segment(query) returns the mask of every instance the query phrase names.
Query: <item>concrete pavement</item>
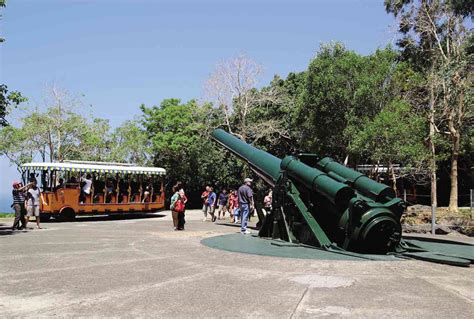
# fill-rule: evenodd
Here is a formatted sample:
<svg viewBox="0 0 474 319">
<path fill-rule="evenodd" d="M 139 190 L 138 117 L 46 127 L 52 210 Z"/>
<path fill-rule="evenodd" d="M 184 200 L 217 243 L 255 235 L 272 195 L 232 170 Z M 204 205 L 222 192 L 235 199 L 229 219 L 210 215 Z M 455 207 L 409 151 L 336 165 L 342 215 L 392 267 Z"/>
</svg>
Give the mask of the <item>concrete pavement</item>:
<svg viewBox="0 0 474 319">
<path fill-rule="evenodd" d="M 72 223 L 43 223 L 45 229 L 13 233 L 0 229 L 0 280 L 0 317 L 73 317 L 244 317 L 289 318 L 293 317 L 422 318 L 445 317 L 474 318 L 474 268 L 461 268 L 416 261 L 339 261 L 296 259 L 250 255 L 212 249 L 201 244 L 200 240 L 206 237 L 238 232 L 238 228 L 201 221 L 200 211 L 188 211 L 186 229 L 182 232 L 173 232 L 169 212 L 145 218 L 88 218 Z M 10 220 L 0 228 L 10 226 Z"/>
</svg>

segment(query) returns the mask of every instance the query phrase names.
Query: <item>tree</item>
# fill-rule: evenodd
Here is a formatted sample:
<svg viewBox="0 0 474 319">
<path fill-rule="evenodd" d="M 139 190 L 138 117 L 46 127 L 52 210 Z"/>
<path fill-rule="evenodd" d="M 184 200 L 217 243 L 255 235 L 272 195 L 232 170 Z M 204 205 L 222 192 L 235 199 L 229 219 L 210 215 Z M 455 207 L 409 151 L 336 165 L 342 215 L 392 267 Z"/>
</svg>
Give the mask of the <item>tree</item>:
<svg viewBox="0 0 474 319">
<path fill-rule="evenodd" d="M 311 62 L 306 73 L 306 81 L 297 105 L 297 125 L 302 128 L 300 138 L 303 148 L 324 156 L 329 155 L 341 161 L 348 161 L 349 152 L 348 147 L 350 142 L 366 122 L 374 118 L 380 111 L 394 100 L 396 94 L 392 80 L 397 72 L 397 53 L 389 48 L 382 50 L 377 50 L 373 55 L 363 56 L 348 50 L 340 43 L 331 44 L 323 44 L 316 56 Z"/>
<path fill-rule="evenodd" d="M 219 62 L 205 84 L 205 92 L 209 101 L 213 102 L 224 114 L 225 124 L 230 133 L 238 135 L 242 140 L 246 141 L 247 126 L 246 119 L 251 108 L 256 105 L 255 101 L 257 96 L 254 92 L 258 79 L 262 74 L 262 67 L 257 63 L 245 55 L 242 54 L 229 60 Z M 237 132 L 233 132 L 234 130 L 231 117 L 236 113 L 239 124 Z"/>
<path fill-rule="evenodd" d="M 78 144 L 77 151 L 73 158 L 78 160 L 99 161 L 107 161 L 111 160 L 111 150 L 114 146 L 119 149 L 120 145 L 114 145 L 111 135 L 111 129 L 108 119 L 93 118 L 90 122 L 85 123 L 83 129 L 84 134 L 78 139 Z"/>
<path fill-rule="evenodd" d="M 9 160 L 11 164 L 15 165 L 18 172 L 21 173 L 20 165 L 24 163 L 32 160 L 35 151 L 27 147 L 27 137 L 24 131 L 21 129 L 16 128 L 12 126 L 7 126 L 0 129 L 0 155 L 4 156 Z"/>
<path fill-rule="evenodd" d="M 31 112 L 26 116 L 19 119 L 20 127 L 7 126 L 0 130 L 0 137 L 3 137 L 0 147 L 0 154 L 4 155 L 17 167 L 26 161 L 30 161 L 39 157 L 42 161 L 54 162 L 70 159 L 104 160 L 108 155 L 107 142 L 109 138 L 109 128 L 108 121 L 94 118 L 90 121 L 80 114 L 73 111 L 81 103 L 66 91 L 51 87 L 50 94 L 46 99 L 47 110 L 43 111 L 36 110 Z"/>
<path fill-rule="evenodd" d="M 263 73 L 262 66 L 247 56 L 242 54 L 234 58 L 222 61 L 216 65 L 215 69 L 205 83 L 205 93 L 207 100 L 223 112 L 224 124 L 230 133 L 234 134 L 244 141 L 271 135 L 280 132 L 283 134 L 279 119 L 275 118 L 265 122 L 249 122 L 249 118 L 254 110 L 258 107 L 277 101 L 280 97 L 277 91 L 273 90 L 272 85 L 261 91 L 256 90 L 259 78 Z"/>
<path fill-rule="evenodd" d="M 458 211 L 458 161 L 462 136 L 468 126 L 472 124 L 472 61 L 469 41 L 472 37 L 472 32 L 466 29 L 464 20 L 465 16 L 472 16 L 472 5 L 466 2 L 434 0 L 429 1 L 395 0 L 385 0 L 386 11 L 400 18 L 399 29 L 401 36 L 398 44 L 402 50 L 404 59 L 411 62 L 424 72 L 426 78 L 427 106 L 427 120 L 429 124 L 429 131 L 428 140 L 431 153 L 432 197 L 432 206 L 437 207 L 436 194 L 436 159 L 435 134 L 440 133 L 444 134 L 449 138 L 451 145 L 451 170 L 450 174 L 451 184 L 449 207 L 451 211 Z"/>
<path fill-rule="evenodd" d="M 177 180 L 186 183 L 186 191 L 194 196 L 188 196 L 192 200 L 197 198 L 205 185 L 213 185 L 218 187 L 236 185 L 241 181 L 238 177 L 244 167 L 214 143 L 210 138 L 211 131 L 222 123 L 222 113 L 218 110 L 212 108 L 210 104 L 199 105 L 194 99 L 184 104 L 178 99 L 164 99 L 159 106 L 147 107 L 142 104 L 141 109 L 143 113 L 142 123 L 147 135 L 146 139 L 150 146 L 151 158 L 154 165 L 167 168 L 168 191 Z M 199 202 L 191 202 L 192 207 L 201 203 Z"/>
<path fill-rule="evenodd" d="M 370 162 L 386 165 L 389 169 L 389 173 L 393 183 L 393 187 L 395 191 L 397 190 L 396 183 L 397 178 L 404 177 L 413 178 L 411 177 L 425 176 L 426 162 L 427 161 L 426 150 L 424 143 L 424 136 L 426 129 L 426 123 L 422 116 L 414 114 L 410 104 L 402 100 L 395 100 L 386 106 L 372 119 L 363 124 L 362 128 L 354 137 L 349 146 L 349 150 L 366 157 Z M 395 172 L 394 165 L 397 163 L 402 165 L 400 172 Z"/>
<path fill-rule="evenodd" d="M 22 96 L 20 92 L 16 91 L 11 91 L 13 92 L 8 93 L 8 89 L 6 85 L 2 84 L 0 86 L 0 127 L 7 126 L 9 122 L 4 118 L 7 116 L 9 107 L 12 106 L 18 106 L 19 104 L 27 101 L 27 98 Z"/>
<path fill-rule="evenodd" d="M 139 165 L 148 165 L 151 158 L 151 143 L 145 131 L 138 121 L 130 120 L 125 122 L 114 130 L 110 139 L 110 153 L 109 160 L 117 162 L 124 162 L 133 163 Z"/>
</svg>

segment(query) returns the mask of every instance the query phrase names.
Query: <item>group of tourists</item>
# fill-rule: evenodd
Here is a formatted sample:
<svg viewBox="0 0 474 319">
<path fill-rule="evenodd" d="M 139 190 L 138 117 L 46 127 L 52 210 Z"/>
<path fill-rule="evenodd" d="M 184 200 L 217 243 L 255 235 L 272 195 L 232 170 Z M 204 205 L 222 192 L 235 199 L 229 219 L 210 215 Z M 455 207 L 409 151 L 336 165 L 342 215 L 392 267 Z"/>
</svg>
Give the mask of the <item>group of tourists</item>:
<svg viewBox="0 0 474 319">
<path fill-rule="evenodd" d="M 40 201 L 41 193 L 40 189 L 37 185 L 37 179 L 30 177 L 28 184 L 24 185 L 18 181 L 14 181 L 12 187 L 13 187 L 12 192 L 13 202 L 12 207 L 15 213 L 15 219 L 12 227 L 12 231 L 27 229 L 27 225 L 30 217 L 35 216 L 37 228 L 41 230 L 40 219 Z"/>
<path fill-rule="evenodd" d="M 81 204 L 85 202 L 87 197 L 91 195 L 94 189 L 99 190 L 99 194 L 103 190 L 105 197 L 105 203 L 112 203 L 114 196 L 117 196 L 117 203 L 122 203 L 124 196 L 129 196 L 135 194 L 141 195 L 141 202 L 143 203 L 152 201 L 152 196 L 154 187 L 151 180 L 145 180 L 142 186 L 138 182 L 132 181 L 127 182 L 121 178 L 117 180 L 113 178 L 107 178 L 104 182 L 93 178 L 93 177 L 90 173 L 80 177 L 81 190 L 79 199 Z M 136 199 L 131 199 L 129 200 L 133 201 Z"/>
<path fill-rule="evenodd" d="M 236 190 L 230 190 L 222 189 L 218 196 L 214 191 L 213 187 L 207 186 L 201 196 L 203 203 L 202 209 L 204 216 L 203 221 L 206 221 L 209 213 L 212 222 L 225 218 L 228 212 L 231 223 L 241 224 L 240 231 L 243 235 L 251 233 L 247 228 L 249 217 L 255 208 L 252 186 L 253 180 L 249 178 L 245 178 L 244 183 Z M 41 230 L 40 221 L 40 203 L 41 191 L 34 176 L 30 176 L 28 184 L 24 185 L 18 181 L 13 182 L 13 191 L 12 189 L 13 202 L 12 206 L 15 212 L 15 219 L 12 227 L 12 231 L 26 229 L 30 217 L 35 215 L 36 219 L 37 228 Z M 185 214 L 187 199 L 182 182 L 177 182 L 172 189 L 173 194 L 171 198 L 170 208 L 172 212 L 173 229 L 177 231 L 184 230 L 185 226 Z M 80 177 L 83 184 L 81 188 L 80 200 L 83 201 L 87 195 L 91 194 L 92 180 L 91 175 L 89 173 L 84 177 Z M 267 213 L 271 210 L 272 200 L 271 190 L 264 199 L 264 212 Z M 145 192 L 151 190 L 145 188 Z M 217 217 L 215 210 L 217 207 Z"/>
<path fill-rule="evenodd" d="M 247 228 L 247 226 L 250 215 L 255 209 L 252 186 L 253 180 L 249 178 L 245 178 L 244 183 L 236 190 L 230 190 L 228 194 L 227 189 L 222 189 L 218 196 L 216 194 L 212 186 L 207 186 L 201 196 L 203 203 L 202 212 L 203 210 L 203 222 L 206 221 L 209 213 L 212 222 L 216 222 L 216 220 L 224 219 L 227 211 L 231 222 L 241 225 L 240 232 L 243 234 L 250 234 L 250 232 Z M 264 206 L 268 212 L 271 208 L 271 192 L 265 197 Z M 215 211 L 216 207 L 217 209 L 217 217 Z"/>
</svg>

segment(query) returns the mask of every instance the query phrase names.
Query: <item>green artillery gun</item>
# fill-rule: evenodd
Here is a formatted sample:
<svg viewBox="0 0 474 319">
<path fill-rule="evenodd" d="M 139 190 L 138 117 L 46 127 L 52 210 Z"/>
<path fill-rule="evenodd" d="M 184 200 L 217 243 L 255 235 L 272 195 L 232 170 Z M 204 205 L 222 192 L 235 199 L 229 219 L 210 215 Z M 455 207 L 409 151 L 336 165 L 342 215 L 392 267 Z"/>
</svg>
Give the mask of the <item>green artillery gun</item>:
<svg viewBox="0 0 474 319">
<path fill-rule="evenodd" d="M 251 169 L 273 188 L 273 210 L 266 217 L 259 213 L 262 224 L 258 236 L 284 240 L 289 242 L 309 245 L 332 250 L 342 249 L 346 251 L 361 253 L 382 254 L 396 251 L 401 239 L 401 227 L 400 218 L 406 207 L 405 202 L 397 197 L 389 186 L 376 182 L 362 174 L 344 166 L 327 157 L 320 160 L 313 154 L 302 154 L 298 156 L 286 156 L 282 160 L 248 144 L 220 129 L 215 129 L 212 134 L 213 139 L 250 165 Z"/>
<path fill-rule="evenodd" d="M 259 236 L 289 242 L 289 244 L 281 244 L 277 241 L 271 243 L 277 246 L 307 246 L 357 258 L 377 260 L 387 253 L 395 258 L 416 259 L 445 264 L 468 267 L 474 262 L 474 245 L 456 242 L 443 243 L 438 241 L 425 243 L 418 238 L 403 239 L 400 220 L 407 204 L 396 196 L 395 192 L 388 186 L 374 181 L 362 174 L 338 163 L 328 157 L 320 159 L 315 154 L 300 154 L 296 156 L 287 156 L 281 159 L 254 147 L 220 129 L 215 129 L 212 134 L 213 139 L 248 164 L 253 171 L 272 187 L 273 191 L 272 211 L 265 215 L 257 208 L 260 227 Z"/>
</svg>

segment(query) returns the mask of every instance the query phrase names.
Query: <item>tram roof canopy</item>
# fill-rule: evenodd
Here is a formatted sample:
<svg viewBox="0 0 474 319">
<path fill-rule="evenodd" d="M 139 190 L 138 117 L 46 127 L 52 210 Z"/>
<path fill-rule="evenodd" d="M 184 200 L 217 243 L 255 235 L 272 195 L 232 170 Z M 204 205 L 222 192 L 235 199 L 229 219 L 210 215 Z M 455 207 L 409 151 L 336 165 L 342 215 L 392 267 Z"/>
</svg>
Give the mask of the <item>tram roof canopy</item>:
<svg viewBox="0 0 474 319">
<path fill-rule="evenodd" d="M 95 164 L 79 163 L 70 163 L 54 162 L 52 163 L 35 162 L 31 163 L 25 163 L 20 166 L 25 170 L 50 170 L 93 173 L 91 172 L 108 173 L 142 174 L 149 175 L 166 175 L 166 170 L 162 168 L 154 167 L 125 166 L 117 165 L 113 165 L 94 163 Z"/>
</svg>

